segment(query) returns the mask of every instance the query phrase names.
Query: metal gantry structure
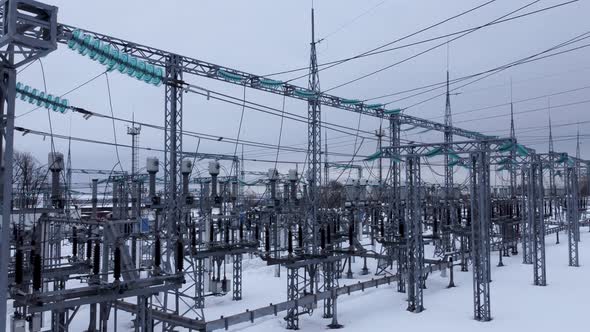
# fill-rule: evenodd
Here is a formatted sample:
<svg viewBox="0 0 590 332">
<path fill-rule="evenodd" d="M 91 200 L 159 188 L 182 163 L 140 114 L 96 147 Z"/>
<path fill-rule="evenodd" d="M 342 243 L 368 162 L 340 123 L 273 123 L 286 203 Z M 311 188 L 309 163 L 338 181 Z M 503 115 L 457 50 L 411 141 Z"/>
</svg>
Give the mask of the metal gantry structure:
<svg viewBox="0 0 590 332">
<path fill-rule="evenodd" d="M 450 271 L 449 287 L 454 286 L 454 267 L 473 271 L 473 318 L 480 321 L 492 320 L 490 285 L 492 252 L 498 252 L 500 267 L 504 256 L 517 255 L 519 242 L 524 263 L 533 265 L 533 285 L 546 286 L 545 235 L 568 231 L 568 265 L 579 266 L 580 227 L 587 224 L 587 194 L 579 190 L 583 177 L 588 181 L 590 162 L 581 159 L 578 146 L 576 157 L 553 151 L 552 142 L 548 153 L 539 153 L 517 142 L 512 116 L 510 137 L 504 138 L 486 135 L 452 125 L 448 72 L 444 124 L 404 114 L 401 110 L 323 93 L 320 89 L 313 8 L 308 87 L 301 87 L 132 42 L 58 23 L 57 8 L 32 0 L 9 0 L 1 3 L 0 96 L 2 100 L 2 203 L 0 279 L 0 330 L 37 332 L 50 327 L 52 331 L 69 331 L 81 308 L 88 308 L 87 331 L 106 331 L 117 324 L 118 311 L 132 317 L 134 331 L 217 330 L 284 312 L 287 329 L 301 329 L 301 316 L 321 306 L 329 328 L 338 328 L 338 297 L 394 283 L 398 292 L 407 293 L 408 310 L 417 314 L 425 309 L 424 289 L 433 271 Z M 56 50 L 59 43 L 108 67 L 155 85 L 164 84 L 165 120 L 163 179 L 157 177 L 161 167 L 158 157 L 147 157 L 144 173 L 138 165 L 138 136 L 141 129 L 133 124 L 127 131 L 132 136 L 131 171 L 73 169 L 60 152 L 50 150 L 47 163 L 51 178 L 38 189 L 43 199 L 28 204 L 28 194 L 12 184 L 15 102 L 18 93 L 21 99 L 61 111 L 68 109 L 87 117 L 91 112 L 17 83 L 16 69 Z M 261 177 L 252 183 L 246 182 L 244 160 L 234 155 L 183 152 L 183 94 L 191 92 L 190 76 L 204 77 L 307 102 L 308 138 L 306 172 L 291 169 L 283 175 L 276 169 L 250 172 Z M 347 164 L 325 162 L 325 178 L 322 182 L 321 107 L 362 114 L 389 122 L 389 145 L 383 144 L 384 133 L 380 127 L 378 150 L 366 159 L 390 162 L 384 180 L 379 166 L 379 181 L 372 183 L 363 178 L 363 166 L 354 160 Z M 243 259 L 259 260 L 275 268 L 275 276 L 281 278 L 281 269 L 287 269 L 285 301 L 214 319 L 206 315 L 207 296 L 231 296 L 233 301 L 248 301 L 243 292 Z M 444 134 L 442 142 L 401 144 L 403 126 L 418 127 Z M 335 202 L 326 198 L 331 193 L 329 168 L 357 169 L 359 178 L 347 180 Z M 444 186 L 426 182 L 421 169 L 432 158 L 443 158 Z M 375 260 L 375 277 L 340 287 L 341 279 L 353 279 L 356 258 L 364 262 L 360 274 L 370 274 L 366 260 Z M 71 173 L 92 175 L 89 191 L 74 199 Z M 509 183 L 493 187 L 490 179 L 491 172 L 509 172 Z M 260 186 L 264 191 L 254 199 L 244 196 L 245 186 Z M 194 162 L 208 161 L 208 175 L 194 175 Z M 455 184 L 455 169 L 463 169 L 467 178 L 466 185 Z M 555 177 L 562 173 L 564 191 L 558 194 Z M 230 171 L 222 175 L 220 163 L 227 163 Z M 105 194 L 99 200 L 99 186 Z"/>
</svg>

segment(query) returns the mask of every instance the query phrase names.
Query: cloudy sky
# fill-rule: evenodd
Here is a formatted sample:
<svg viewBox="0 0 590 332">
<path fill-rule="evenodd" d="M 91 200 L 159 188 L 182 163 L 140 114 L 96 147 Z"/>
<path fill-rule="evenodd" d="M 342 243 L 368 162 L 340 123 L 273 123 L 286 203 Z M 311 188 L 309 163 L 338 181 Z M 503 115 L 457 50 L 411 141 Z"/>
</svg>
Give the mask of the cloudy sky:
<svg viewBox="0 0 590 332">
<path fill-rule="evenodd" d="M 62 1 L 48 1 L 59 7 L 58 22 L 117 37 L 198 59 L 260 75 L 307 67 L 309 59 L 311 1 L 278 1 L 274 0 L 224 1 L 134 1 Z M 321 90 L 343 97 L 363 100 L 393 94 L 374 102 L 391 102 L 390 108 L 405 108 L 405 113 L 442 122 L 445 107 L 444 88 L 405 98 L 423 90 L 400 94 L 396 93 L 444 81 L 448 65 L 451 80 L 498 67 L 543 51 L 590 31 L 590 2 L 583 0 L 558 8 L 480 29 L 456 40 L 449 37 L 347 62 L 320 72 Z M 452 97 L 453 121 L 458 126 L 495 135 L 508 135 L 511 92 L 511 80 L 517 135 L 520 141 L 539 151 L 547 151 L 548 105 L 551 105 L 556 150 L 574 154 L 576 129 L 580 129 L 582 157 L 590 157 L 589 131 L 590 77 L 589 47 L 513 67 L 461 88 L 468 80 L 452 85 L 456 93 Z M 316 0 L 315 5 L 319 64 L 357 55 L 410 34 L 488 1 Z M 159 125 L 164 124 L 164 87 L 154 87 L 115 72 L 108 74 L 114 116 Z M 237 138 L 242 107 L 186 93 L 184 101 L 184 130 L 230 138 Z M 323 121 L 361 130 L 360 137 L 327 130 L 328 148 L 331 161 L 348 161 L 354 151 L 366 156 L 376 150 L 376 140 L 369 133 L 380 127 L 379 120 L 324 106 Z M 560 4 L 562 0 L 496 0 L 470 13 L 390 46 L 402 46 L 489 23 L 528 4 L 532 4 L 509 17 Z M 48 93 L 60 95 L 103 72 L 103 66 L 60 45 L 57 51 L 42 59 Z M 126 123 L 112 121 L 96 118 L 85 120 L 78 114 L 51 113 L 53 133 L 112 142 L 130 144 Z M 271 144 L 278 144 L 281 117 L 245 109 L 240 139 Z M 73 168 L 111 169 L 117 161 L 115 147 L 73 141 L 71 147 Z M 111 113 L 106 76 L 102 75 L 68 95 L 71 104 L 104 114 Z M 18 102 L 16 125 L 49 132 L 48 112 L 40 109 L 32 112 L 29 103 Z M 286 119 L 283 125 L 281 144 L 305 149 L 307 138 L 306 124 Z M 29 135 L 16 138 L 15 149 L 32 152 L 45 164 L 51 140 Z M 240 98 L 244 92 L 243 87 L 187 75 L 183 78 L 189 83 Z M 35 63 L 19 73 L 18 81 L 40 88 L 44 85 L 41 64 Z M 248 100 L 282 110 L 283 97 L 247 89 L 245 93 Z M 163 148 L 163 132 L 143 127 L 139 145 L 157 149 Z M 235 144 L 200 140 L 198 152 L 234 154 Z M 277 150 L 243 146 L 244 158 L 249 159 L 275 160 Z M 442 134 L 414 130 L 402 133 L 402 138 L 417 141 L 442 141 Z M 307 105 L 303 101 L 285 99 L 284 111 L 306 117 Z M 278 160 L 303 162 L 306 154 L 284 151 L 279 154 Z M 197 151 L 198 137 L 185 136 L 184 151 Z M 119 148 L 119 156 L 124 168 L 130 168 L 130 149 Z M 273 164 L 248 161 L 246 167 L 253 170 L 268 169 Z M 551 52 L 563 51 L 590 44 L 589 38 Z M 274 77 L 285 80 L 306 74 L 305 70 Z M 344 83 L 388 66 L 381 72 L 340 87 Z M 67 141 L 55 140 L 56 150 L 67 152 Z M 440 44 L 437 48 L 399 64 L 394 64 Z M 147 155 L 160 155 L 154 152 L 140 151 L 141 167 Z M 293 82 L 306 87 L 308 81 L 304 78 Z M 283 171 L 295 165 L 278 164 Z"/>
</svg>

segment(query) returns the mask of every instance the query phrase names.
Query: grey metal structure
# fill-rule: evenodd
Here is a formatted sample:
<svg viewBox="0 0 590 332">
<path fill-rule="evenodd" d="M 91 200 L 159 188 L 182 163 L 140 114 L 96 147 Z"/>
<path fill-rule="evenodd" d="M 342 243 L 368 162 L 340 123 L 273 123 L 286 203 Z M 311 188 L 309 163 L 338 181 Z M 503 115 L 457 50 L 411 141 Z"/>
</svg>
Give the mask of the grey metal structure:
<svg viewBox="0 0 590 332">
<path fill-rule="evenodd" d="M 407 223 L 407 270 L 401 271 L 407 275 L 407 283 L 408 305 L 407 310 L 413 312 L 418 313 L 424 310 L 423 299 L 423 289 L 425 281 L 424 270 L 424 246 L 422 238 L 422 207 L 420 167 L 420 156 L 413 155 L 409 155 L 406 160 L 406 186 L 408 189 L 406 203 L 405 214 Z"/>
<path fill-rule="evenodd" d="M 288 329 L 299 329 L 301 316 L 323 305 L 323 317 L 331 320 L 330 328 L 339 328 L 337 301 L 343 295 L 396 282 L 398 292 L 407 292 L 408 311 L 421 312 L 424 308 L 424 292 L 428 276 L 434 271 L 451 269 L 459 263 L 464 271 L 470 261 L 473 266 L 473 295 L 474 319 L 490 321 L 491 250 L 498 250 L 500 260 L 522 240 L 524 261 L 533 264 L 534 285 L 546 286 L 544 235 L 568 229 L 569 265 L 578 266 L 578 247 L 581 212 L 579 181 L 583 162 L 580 158 L 578 146 L 575 160 L 554 153 L 552 145 L 547 156 L 517 144 L 513 119 L 509 138 L 499 138 L 455 127 L 452 122 L 448 71 L 444 124 L 418 118 L 394 109 L 322 93 L 319 81 L 313 8 L 308 87 L 301 87 L 131 42 L 57 23 L 57 8 L 29 0 L 0 1 L 2 28 L 0 32 L 2 136 L 2 222 L 0 273 L 0 290 L 7 290 L 14 303 L 14 326 L 29 322 L 29 331 L 39 331 L 42 312 L 51 312 L 52 331 L 68 331 L 70 324 L 83 305 L 89 308 L 88 331 L 107 331 L 118 311 L 132 314 L 135 332 L 174 331 L 179 328 L 202 331 L 221 329 L 285 311 Z M 51 186 L 42 187 L 46 198 L 41 217 L 34 219 L 35 227 L 26 226 L 23 217 L 30 209 L 21 204 L 13 208 L 11 178 L 16 68 L 51 52 L 60 42 L 82 53 L 87 50 L 116 63 L 132 56 L 146 67 L 135 67 L 141 76 L 152 77 L 158 69 L 164 69 L 165 105 L 164 175 L 161 196 L 157 190 L 158 159 L 151 157 L 147 159 L 146 174 L 137 174 L 137 130 L 133 126 L 131 175 L 123 171 L 79 170 L 83 173 L 107 177 L 92 181 L 90 202 L 78 218 L 72 214 L 71 181 L 61 182 L 63 167 L 55 166 L 59 152 L 50 153 Z M 269 170 L 268 177 L 246 184 L 244 162 L 234 155 L 183 152 L 183 93 L 193 92 L 185 77 L 195 75 L 304 101 L 308 108 L 307 170 L 301 190 L 298 171 L 281 176 L 276 169 Z M 358 181 L 344 185 L 345 198 L 329 204 L 319 197 L 330 193 L 327 173 L 322 184 L 321 107 L 332 107 L 389 121 L 390 147 L 383 147 L 381 127 L 378 134 L 379 184 L 371 186 L 362 177 L 363 167 L 354 160 L 345 166 L 359 170 Z M 204 312 L 206 297 L 231 295 L 233 301 L 243 300 L 243 259 L 259 260 L 275 268 L 277 278 L 285 267 L 287 288 L 286 301 L 207 321 Z M 442 133 L 444 142 L 401 145 L 402 126 L 420 127 Z M 339 280 L 347 267 L 347 276 L 353 279 L 353 259 L 360 258 L 365 263 L 359 274 L 368 274 L 367 259 L 376 259 L 378 278 L 340 287 Z M 421 176 L 422 161 L 439 156 L 444 160 L 444 187 L 424 182 Z M 490 167 L 503 165 L 511 173 L 508 191 L 491 194 Z M 566 191 L 562 203 L 555 193 L 554 171 L 563 163 Z M 191 178 L 192 161 L 210 159 L 209 176 Z M 268 192 L 246 200 L 243 194 L 244 185 L 263 185 Z M 549 167 L 550 179 L 549 216 L 544 210 L 545 201 L 543 168 Z M 465 186 L 455 185 L 454 168 L 469 168 L 469 180 Z M 567 225 L 554 222 L 550 216 L 566 206 Z M 381 159 L 389 158 L 389 175 L 382 182 Z M 435 245 L 436 259 L 425 259 L 425 246 Z M 220 161 L 232 162 L 229 174 L 220 174 Z M 6 313 L 6 291 L 0 293 L 0 315 Z M 72 255 L 66 258 L 60 249 L 65 245 L 72 248 Z M 10 227 L 11 213 L 19 213 L 19 222 Z M 99 184 L 104 187 L 104 198 L 99 208 Z M 140 190 L 147 178 L 148 195 Z M 24 91 L 22 95 L 31 99 L 36 93 Z M 6 327 L 5 316 L 1 316 L 0 330 Z M 95 47 L 107 44 L 108 53 Z M 71 287 L 71 279 L 84 285 Z M 519 174 L 522 180 L 519 192 L 517 181 Z M 83 114 L 83 108 L 71 107 Z"/>
<path fill-rule="evenodd" d="M 0 156 L 2 167 L 0 171 L 1 198 L 1 209 L 0 264 L 0 331 L 6 330 L 6 314 L 8 279 L 8 268 L 11 255 L 10 245 L 12 188 L 13 150 L 16 88 L 16 69 L 24 65 L 50 53 L 57 48 L 57 7 L 30 0 L 11 0 L 0 2 L 0 114 L 3 118 L 0 136 L 0 147 L 3 146 Z"/>
<path fill-rule="evenodd" d="M 543 206 L 544 200 L 543 175 L 543 165 L 539 156 L 534 154 L 528 169 L 527 194 L 527 214 L 532 233 L 532 241 L 533 245 L 532 249 L 534 277 L 534 284 L 540 286 L 546 286 L 545 247 L 545 218 Z"/>
<path fill-rule="evenodd" d="M 490 228 L 489 191 L 489 182 L 490 172 L 488 146 L 484 143 L 482 143 L 478 152 L 474 152 L 470 155 L 471 181 L 470 185 L 471 201 L 471 225 L 472 229 L 471 240 L 473 268 L 474 308 L 474 319 L 481 321 L 487 321 L 491 320 L 490 296 Z"/>
</svg>

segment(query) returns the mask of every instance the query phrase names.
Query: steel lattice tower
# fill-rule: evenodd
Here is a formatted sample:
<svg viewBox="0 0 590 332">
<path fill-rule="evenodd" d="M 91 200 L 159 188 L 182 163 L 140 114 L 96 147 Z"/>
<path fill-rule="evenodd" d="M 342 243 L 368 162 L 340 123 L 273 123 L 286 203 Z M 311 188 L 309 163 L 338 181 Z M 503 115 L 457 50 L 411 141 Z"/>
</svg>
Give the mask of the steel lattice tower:
<svg viewBox="0 0 590 332">
<path fill-rule="evenodd" d="M 315 93 L 313 97 L 308 100 L 308 142 L 307 157 L 309 168 L 308 180 L 309 186 L 307 222 L 308 223 L 307 231 L 312 240 L 307 245 L 312 245 L 312 252 L 317 254 L 317 239 L 316 234 L 318 218 L 317 213 L 319 207 L 319 203 L 321 180 L 321 108 L 319 100 L 320 89 L 320 85 L 317 61 L 315 34 L 314 10 L 312 7 L 312 32 L 311 36 L 312 38 L 311 45 L 308 88 Z"/>
<path fill-rule="evenodd" d="M 444 155 L 445 169 L 445 206 L 447 210 L 443 216 L 445 223 L 442 228 L 444 233 L 443 240 L 443 249 L 446 253 L 452 249 L 452 245 L 448 227 L 450 227 L 451 222 L 455 222 L 456 218 L 451 217 L 455 211 L 451 200 L 452 190 L 454 185 L 453 172 L 453 166 L 449 165 L 450 161 L 448 150 Z M 445 121 L 444 140 L 448 147 L 453 142 L 452 123 L 452 115 L 450 97 L 449 76 L 449 72 L 447 69 L 446 78 L 446 94 L 445 117 Z"/>
</svg>

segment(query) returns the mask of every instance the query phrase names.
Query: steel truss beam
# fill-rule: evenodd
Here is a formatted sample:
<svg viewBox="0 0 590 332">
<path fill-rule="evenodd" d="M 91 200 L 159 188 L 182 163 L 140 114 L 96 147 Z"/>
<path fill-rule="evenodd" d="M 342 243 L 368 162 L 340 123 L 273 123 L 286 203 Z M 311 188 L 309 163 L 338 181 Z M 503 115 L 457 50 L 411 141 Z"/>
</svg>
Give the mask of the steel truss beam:
<svg viewBox="0 0 590 332">
<path fill-rule="evenodd" d="M 187 57 L 182 55 L 183 61 L 177 64 L 178 70 L 186 74 L 196 75 L 256 89 L 305 101 L 316 100 L 317 104 L 362 114 L 369 116 L 386 119 L 390 117 L 383 107 L 378 107 L 360 102 L 352 102 L 348 99 L 317 92 L 313 98 L 314 90 L 305 88 L 287 83 L 269 80 L 261 76 Z M 157 66 L 166 68 L 169 64 L 168 59 L 173 56 L 180 56 L 163 50 L 98 33 L 84 30 L 88 34 L 97 39 L 115 46 L 120 50 Z M 449 129 L 444 124 L 404 114 L 397 114 L 401 125 L 402 124 L 443 132 Z M 451 127 L 452 135 L 473 139 L 487 139 L 495 137 L 455 127 Z M 73 26 L 58 23 L 58 43 L 67 44 L 74 30 L 80 29 Z M 265 83 L 267 81 L 272 84 Z"/>
</svg>

